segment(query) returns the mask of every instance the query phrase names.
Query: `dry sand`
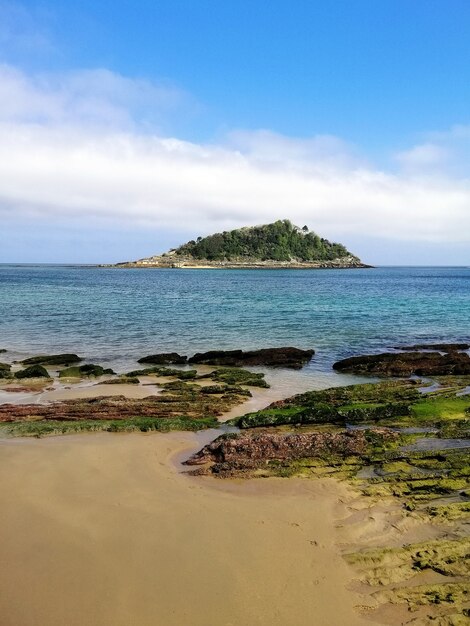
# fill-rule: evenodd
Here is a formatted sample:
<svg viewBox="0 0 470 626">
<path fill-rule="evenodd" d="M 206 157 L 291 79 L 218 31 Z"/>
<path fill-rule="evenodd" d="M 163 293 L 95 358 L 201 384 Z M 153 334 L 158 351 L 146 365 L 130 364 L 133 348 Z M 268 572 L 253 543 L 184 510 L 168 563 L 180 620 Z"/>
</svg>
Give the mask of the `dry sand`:
<svg viewBox="0 0 470 626">
<path fill-rule="evenodd" d="M 199 447 L 194 433 L 155 434 L 111 434 L 101 433 L 33 440 L 0 440 L 0 626 L 367 626 L 353 606 L 364 600 L 346 588 L 353 575 L 339 554 L 335 523 L 345 506 L 339 502 L 350 498 L 348 487 L 329 480 L 318 481 L 270 479 L 236 482 L 205 478 L 191 478 L 180 473 L 175 460 L 186 449 Z"/>
</svg>

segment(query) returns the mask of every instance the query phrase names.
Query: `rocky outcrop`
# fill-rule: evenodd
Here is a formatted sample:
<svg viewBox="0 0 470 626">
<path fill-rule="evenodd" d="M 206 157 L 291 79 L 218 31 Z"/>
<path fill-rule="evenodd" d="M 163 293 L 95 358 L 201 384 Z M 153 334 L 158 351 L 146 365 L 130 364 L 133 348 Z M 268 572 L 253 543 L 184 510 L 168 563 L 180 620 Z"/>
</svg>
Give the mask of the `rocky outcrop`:
<svg viewBox="0 0 470 626">
<path fill-rule="evenodd" d="M 443 375 L 465 375 L 470 374 L 470 357 L 467 353 L 453 351 L 443 354 L 439 352 L 417 352 L 385 353 L 373 355 L 366 355 L 350 357 L 337 362 L 333 366 L 334 370 L 361 374 L 369 374 L 383 376 L 409 376 L 414 374 L 420 376 Z"/>
<path fill-rule="evenodd" d="M 286 461 L 312 457 L 329 457 L 334 454 L 343 457 L 354 455 L 362 455 L 367 452 L 369 444 L 367 432 L 363 430 L 354 431 L 322 432 L 317 431 L 297 434 L 273 433 L 255 433 L 229 434 L 223 435 L 204 447 L 184 463 L 188 465 L 200 465 L 211 464 L 210 472 L 229 475 L 238 471 L 254 470 L 261 467 L 270 461 Z M 387 429 L 374 429 L 375 436 L 393 440 L 397 438 L 397 434 Z"/>
<path fill-rule="evenodd" d="M 93 364 L 85 364 L 85 365 L 66 368 L 60 371 L 59 376 L 61 378 L 72 378 L 93 377 L 97 377 L 105 375 L 112 375 L 116 373 L 110 368 L 104 368 L 101 366 Z"/>
<path fill-rule="evenodd" d="M 40 365 L 32 365 L 22 370 L 18 371 L 14 374 L 15 378 L 19 379 L 28 378 L 50 378 L 49 374 L 45 368 Z"/>
<path fill-rule="evenodd" d="M 147 417 L 169 419 L 173 418 L 198 419 L 219 416 L 247 399 L 245 394 L 225 388 L 221 395 L 209 395 L 202 393 L 200 388 L 179 383 L 179 387 L 175 389 L 169 388 L 161 395 L 151 396 L 141 399 L 134 399 L 121 396 L 76 399 L 46 404 L 0 404 L 0 422 L 13 422 L 49 420 L 61 421 L 128 420 Z"/>
<path fill-rule="evenodd" d="M 282 367 L 287 368 L 300 369 L 309 362 L 314 354 L 314 350 L 304 350 L 293 347 L 282 347 L 245 351 L 240 350 L 224 351 L 212 351 L 196 354 L 188 360 L 189 363 L 198 364 L 230 366 L 228 367 L 252 366 Z"/>
<path fill-rule="evenodd" d="M 24 365 L 33 365 L 37 364 L 44 365 L 71 365 L 78 362 L 84 360 L 75 354 L 63 353 L 65 354 L 44 355 L 40 355 L 28 358 L 20 362 Z"/>
<path fill-rule="evenodd" d="M 351 255 L 331 260 L 311 261 L 291 260 L 287 261 L 263 260 L 255 257 L 226 260 L 196 259 L 189 256 L 175 256 L 170 252 L 159 256 L 155 256 L 134 261 L 123 262 L 111 265 L 103 264 L 99 267 L 128 268 L 149 268 L 172 269 L 349 269 L 372 268 L 373 266 L 362 263 L 357 257 Z"/>
<path fill-rule="evenodd" d="M 11 371 L 11 366 L 8 364 L 4 363 L 0 363 L 0 379 L 5 378 L 10 378 L 12 375 L 10 369 Z"/>
<path fill-rule="evenodd" d="M 185 364 L 187 361 L 187 356 L 182 356 L 175 352 L 169 353 L 162 353 L 151 355 L 146 356 L 138 360 L 138 363 L 143 364 L 168 365 L 166 364 Z"/>
</svg>

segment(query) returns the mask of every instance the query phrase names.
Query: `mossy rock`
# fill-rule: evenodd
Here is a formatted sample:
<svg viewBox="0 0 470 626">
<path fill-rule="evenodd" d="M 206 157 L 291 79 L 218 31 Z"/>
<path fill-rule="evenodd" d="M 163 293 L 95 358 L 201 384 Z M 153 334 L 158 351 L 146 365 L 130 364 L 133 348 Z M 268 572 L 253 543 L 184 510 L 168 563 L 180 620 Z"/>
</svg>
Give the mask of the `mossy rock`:
<svg viewBox="0 0 470 626">
<path fill-rule="evenodd" d="M 46 365 L 70 365 L 84 360 L 75 354 L 69 353 L 62 353 L 64 354 L 44 355 L 40 355 L 33 357 L 27 358 L 20 362 L 24 365 L 33 365 L 37 364 Z"/>
<path fill-rule="evenodd" d="M 162 366 L 155 366 L 153 367 L 136 370 L 131 371 L 126 374 L 126 376 L 131 377 L 135 377 L 153 375 L 164 377 L 174 377 L 180 380 L 186 380 L 195 379 L 197 376 L 197 370 L 182 370 L 164 367 Z"/>
<path fill-rule="evenodd" d="M 206 418 L 194 419 L 184 416 L 177 416 L 169 418 L 137 416 L 133 418 L 118 420 L 46 420 L 15 422 L 0 422 L 0 433 L 11 436 L 32 437 L 40 438 L 45 436 L 97 431 L 116 432 L 129 432 L 138 431 L 142 432 L 157 431 L 161 432 L 180 431 L 197 431 L 210 428 L 216 428 L 219 424 L 216 418 L 210 417 Z"/>
<path fill-rule="evenodd" d="M 203 394 L 222 394 L 226 392 L 226 386 L 222 385 L 207 385 L 209 386 L 202 387 L 200 392 Z"/>
<path fill-rule="evenodd" d="M 470 502 L 456 502 L 445 505 L 433 506 L 427 507 L 426 512 L 433 518 L 439 521 L 453 521 L 461 519 L 466 519 L 470 518 Z"/>
<path fill-rule="evenodd" d="M 268 384 L 264 379 L 264 373 L 256 373 L 240 368 L 222 368 L 214 371 L 207 376 L 214 380 L 214 381 L 223 382 L 229 385 L 242 385 L 265 388 L 269 388 Z"/>
<path fill-rule="evenodd" d="M 144 364 L 164 365 L 171 364 L 185 364 L 187 361 L 187 357 L 174 352 L 170 353 L 161 353 L 153 355 L 149 355 L 139 359 L 137 363 Z"/>
<path fill-rule="evenodd" d="M 113 370 L 108 368 L 106 369 L 101 366 L 93 364 L 87 364 L 80 366 L 75 366 L 64 369 L 59 373 L 59 378 L 71 378 L 94 377 L 98 377 L 104 375 L 111 375 L 115 373 Z"/>
<path fill-rule="evenodd" d="M 30 378 L 50 378 L 48 371 L 44 367 L 40 365 L 32 365 L 19 371 L 14 374 L 15 378 L 19 379 Z"/>
<path fill-rule="evenodd" d="M 0 363 L 0 379 L 4 379 L 11 378 L 12 376 L 10 369 L 11 371 L 11 366 L 8 364 L 4 363 Z"/>
<path fill-rule="evenodd" d="M 138 378 L 136 377 L 123 376 L 119 376 L 119 377 L 108 380 L 103 381 L 99 384 L 107 384 L 111 385 L 116 384 L 137 384 L 137 386 L 140 382 Z"/>
</svg>

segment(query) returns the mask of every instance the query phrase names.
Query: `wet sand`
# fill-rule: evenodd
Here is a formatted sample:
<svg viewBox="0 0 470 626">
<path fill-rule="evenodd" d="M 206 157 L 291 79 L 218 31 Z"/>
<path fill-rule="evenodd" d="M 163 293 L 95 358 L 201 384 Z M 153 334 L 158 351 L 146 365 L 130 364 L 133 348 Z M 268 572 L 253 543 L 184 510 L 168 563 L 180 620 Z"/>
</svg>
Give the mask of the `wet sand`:
<svg viewBox="0 0 470 626">
<path fill-rule="evenodd" d="M 192 478 L 181 474 L 175 459 L 198 447 L 197 435 L 189 433 L 122 434 L 97 433 L 35 440 L 16 439 L 0 441 L 0 564 L 0 623 L 4 626 L 334 626 L 367 626 L 354 606 L 363 602 L 362 597 L 347 589 L 354 574 L 341 558 L 335 521 L 344 515 L 345 503 L 352 497 L 348 487 L 333 481 L 267 479 L 236 482 L 205 478 Z"/>
</svg>

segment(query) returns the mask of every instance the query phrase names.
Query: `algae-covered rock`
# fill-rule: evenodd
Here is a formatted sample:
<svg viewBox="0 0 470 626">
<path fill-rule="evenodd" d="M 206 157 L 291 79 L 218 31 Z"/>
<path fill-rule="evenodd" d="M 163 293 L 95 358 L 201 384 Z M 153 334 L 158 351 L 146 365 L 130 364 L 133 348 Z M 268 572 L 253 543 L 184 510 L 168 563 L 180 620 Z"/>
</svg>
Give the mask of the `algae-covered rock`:
<svg viewBox="0 0 470 626">
<path fill-rule="evenodd" d="M 104 375 L 111 375 L 115 373 L 112 369 L 108 368 L 104 368 L 101 366 L 93 364 L 87 364 L 80 366 L 75 366 L 64 369 L 59 373 L 59 378 L 70 378 L 93 377 L 98 377 Z"/>
<path fill-rule="evenodd" d="M 75 354 L 69 353 L 62 353 L 64 354 L 44 355 L 40 355 L 28 358 L 20 362 L 24 365 L 33 365 L 37 364 L 46 365 L 70 365 L 82 361 L 82 359 Z"/>
<path fill-rule="evenodd" d="M 209 385 L 201 388 L 201 393 L 209 395 L 214 394 L 221 394 L 225 393 L 226 389 L 226 385 Z"/>
<path fill-rule="evenodd" d="M 411 410 L 410 406 L 422 397 L 416 386 L 409 381 L 394 381 L 371 384 L 365 384 L 331 388 L 324 390 L 309 392 L 273 403 L 265 409 L 238 418 L 233 422 L 241 428 L 295 424 L 336 424 L 340 425 L 383 421 L 398 417 L 408 416 Z"/>
<path fill-rule="evenodd" d="M 11 366 L 8 364 L 4 363 L 0 363 L 0 379 L 12 378 L 11 370 Z"/>
<path fill-rule="evenodd" d="M 215 371 L 208 375 L 212 380 L 223 382 L 229 385 L 243 385 L 255 387 L 269 388 L 268 384 L 264 379 L 264 373 L 255 373 L 247 370 L 236 368 L 222 368 Z"/>
<path fill-rule="evenodd" d="M 162 353 L 151 355 L 149 355 L 138 360 L 138 363 L 145 364 L 165 365 L 168 364 L 185 364 L 187 361 L 187 357 L 174 352 L 170 353 Z"/>
<path fill-rule="evenodd" d="M 14 374 L 15 378 L 21 379 L 26 378 L 50 378 L 49 374 L 45 368 L 40 365 L 32 365 L 19 371 Z"/>
<path fill-rule="evenodd" d="M 144 376 L 153 375 L 164 377 L 174 377 L 180 380 L 185 380 L 192 379 L 196 378 L 197 374 L 197 370 L 182 370 L 169 368 L 162 366 L 155 366 L 151 367 L 138 370 L 134 370 L 126 374 L 127 376 L 132 377 Z"/>
</svg>

